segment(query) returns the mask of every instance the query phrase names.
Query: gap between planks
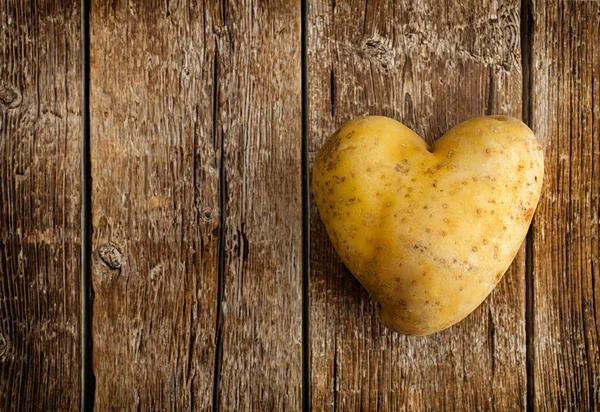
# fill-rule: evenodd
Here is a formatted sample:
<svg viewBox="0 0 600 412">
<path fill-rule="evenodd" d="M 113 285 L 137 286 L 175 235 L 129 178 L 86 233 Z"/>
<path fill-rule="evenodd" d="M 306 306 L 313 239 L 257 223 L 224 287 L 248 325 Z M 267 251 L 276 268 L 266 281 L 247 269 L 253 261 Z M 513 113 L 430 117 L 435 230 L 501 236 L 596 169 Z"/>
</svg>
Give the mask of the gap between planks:
<svg viewBox="0 0 600 412">
<path fill-rule="evenodd" d="M 526 407 L 527 411 L 533 411 L 534 407 L 534 393 L 535 389 L 534 370 L 534 302 L 533 279 L 533 257 L 534 251 L 533 246 L 533 233 L 535 222 L 535 214 L 525 239 L 526 247 L 526 259 L 525 263 L 526 285 L 526 374 L 527 381 L 526 394 Z M 522 88 L 522 121 L 531 128 L 532 116 L 531 96 L 532 84 L 532 62 L 533 24 L 532 9 L 531 0 L 521 0 L 520 20 L 521 42 Z"/>
<path fill-rule="evenodd" d="M 92 311 L 91 262 L 92 253 L 91 236 L 92 232 L 91 223 L 91 185 L 90 124 L 90 0 L 82 0 L 81 5 L 82 85 L 82 143 L 81 162 L 82 166 L 81 183 L 81 311 L 81 399 L 81 408 L 83 412 L 93 410 L 95 380 L 92 367 L 92 342 L 91 333 Z"/>
<path fill-rule="evenodd" d="M 308 4 L 307 0 L 302 0 L 301 5 L 301 79 L 302 145 L 301 161 L 302 177 L 302 411 L 307 412 L 311 410 L 311 394 L 310 387 L 311 383 L 310 360 L 310 269 L 310 193 L 308 155 L 308 65 L 307 44 Z"/>
</svg>

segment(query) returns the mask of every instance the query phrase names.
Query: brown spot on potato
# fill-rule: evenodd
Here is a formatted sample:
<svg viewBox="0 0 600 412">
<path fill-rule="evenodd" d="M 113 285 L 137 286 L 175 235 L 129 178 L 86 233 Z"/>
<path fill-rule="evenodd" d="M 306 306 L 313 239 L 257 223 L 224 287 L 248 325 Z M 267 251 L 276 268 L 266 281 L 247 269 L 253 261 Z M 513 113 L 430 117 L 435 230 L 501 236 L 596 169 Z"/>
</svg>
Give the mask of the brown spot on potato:
<svg viewBox="0 0 600 412">
<path fill-rule="evenodd" d="M 447 204 L 442 204 L 443 209 L 444 208 L 447 208 L 448 207 Z"/>
<path fill-rule="evenodd" d="M 478 250 L 479 249 L 475 246 L 473 246 L 472 249 L 473 252 L 477 252 Z"/>
<path fill-rule="evenodd" d="M 407 159 L 403 159 L 402 163 L 399 163 L 395 165 L 395 171 L 405 174 L 407 174 L 410 170 L 410 166 L 408 165 L 408 161 Z"/>
</svg>

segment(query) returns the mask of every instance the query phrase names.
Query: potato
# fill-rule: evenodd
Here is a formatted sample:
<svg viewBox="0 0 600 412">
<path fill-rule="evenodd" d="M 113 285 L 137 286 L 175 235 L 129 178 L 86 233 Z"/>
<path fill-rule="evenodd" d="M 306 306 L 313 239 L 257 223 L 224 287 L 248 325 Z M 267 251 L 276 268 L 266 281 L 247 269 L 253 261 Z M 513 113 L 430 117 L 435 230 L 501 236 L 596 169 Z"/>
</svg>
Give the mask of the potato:
<svg viewBox="0 0 600 412">
<path fill-rule="evenodd" d="M 531 130 L 519 120 L 505 116 L 492 116 L 473 119 L 457 125 L 430 147 L 415 133 L 401 123 L 386 117 L 370 116 L 350 121 L 328 138 L 318 153 L 313 173 L 312 189 L 319 212 L 333 245 L 344 263 L 371 295 L 381 321 L 388 329 L 409 335 L 425 335 L 442 330 L 460 321 L 481 304 L 494 288 L 510 265 L 525 237 L 541 192 L 543 173 L 543 152 Z"/>
</svg>

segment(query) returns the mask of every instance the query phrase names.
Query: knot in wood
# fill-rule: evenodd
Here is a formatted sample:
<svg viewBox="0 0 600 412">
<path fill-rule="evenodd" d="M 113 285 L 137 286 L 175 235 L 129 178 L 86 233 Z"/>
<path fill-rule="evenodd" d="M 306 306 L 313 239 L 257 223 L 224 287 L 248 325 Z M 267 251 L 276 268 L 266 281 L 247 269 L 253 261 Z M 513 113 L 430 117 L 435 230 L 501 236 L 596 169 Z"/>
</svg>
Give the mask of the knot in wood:
<svg viewBox="0 0 600 412">
<path fill-rule="evenodd" d="M 361 45 L 361 51 L 364 58 L 371 61 L 387 71 L 394 66 L 394 51 L 392 48 L 391 40 L 374 34 L 373 36 L 362 40 Z"/>
<path fill-rule="evenodd" d="M 113 270 L 117 270 L 122 268 L 123 261 L 123 257 L 121 252 L 115 245 L 109 244 L 101 245 L 97 250 L 98 256 L 103 263 L 109 268 Z"/>
<path fill-rule="evenodd" d="M 203 219 L 208 222 L 212 220 L 213 217 L 212 212 L 210 209 L 205 209 L 202 214 Z"/>
<path fill-rule="evenodd" d="M 18 107 L 21 103 L 22 99 L 21 94 L 17 88 L 4 84 L 0 84 L 0 105 L 4 106 L 10 109 Z"/>
</svg>

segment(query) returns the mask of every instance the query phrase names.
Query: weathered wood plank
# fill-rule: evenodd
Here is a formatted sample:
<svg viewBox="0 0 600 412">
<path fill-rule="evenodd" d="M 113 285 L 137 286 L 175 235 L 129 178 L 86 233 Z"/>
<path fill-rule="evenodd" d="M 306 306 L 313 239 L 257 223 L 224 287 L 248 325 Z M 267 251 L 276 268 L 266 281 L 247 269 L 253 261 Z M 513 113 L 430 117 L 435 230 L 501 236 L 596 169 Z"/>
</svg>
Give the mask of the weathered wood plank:
<svg viewBox="0 0 600 412">
<path fill-rule="evenodd" d="M 222 410 L 301 410 L 302 363 L 301 226 L 301 57 L 300 2 L 226 2 L 225 31 L 219 40 L 219 104 L 218 132 L 224 141 L 224 175 L 226 182 L 225 260 L 222 311 L 222 358 L 218 399 Z"/>
<path fill-rule="evenodd" d="M 300 23 L 299 4 L 289 7 L 228 2 L 203 9 L 197 2 L 135 6 L 119 2 L 112 6 L 98 5 L 92 12 L 92 152 L 94 187 L 93 208 L 95 259 L 93 282 L 95 293 L 93 325 L 95 374 L 97 379 L 96 404 L 102 408 L 130 405 L 205 409 L 213 405 L 213 378 L 216 385 L 216 401 L 223 410 L 296 409 L 300 406 L 301 374 L 301 255 L 300 176 L 301 138 Z"/>
<path fill-rule="evenodd" d="M 95 406 L 100 410 L 134 408 L 141 410 L 186 409 L 206 410 L 211 409 L 216 337 L 215 331 L 218 284 L 218 253 L 220 234 L 219 177 L 221 142 L 214 130 L 215 89 L 216 17 L 199 2 L 91 2 L 91 144 L 93 188 L 92 198 L 93 240 L 94 253 L 92 285 L 95 293 L 92 326 L 94 371 L 96 378 Z"/>
<path fill-rule="evenodd" d="M 536 410 L 596 410 L 600 405 L 600 321 L 600 261 L 598 217 L 600 206 L 600 3 L 596 1 L 534 1 L 532 5 L 533 29 L 532 68 L 532 127 L 545 146 L 546 162 L 545 186 L 533 227 L 533 302 L 535 307 L 533 328 L 534 362 L 533 374 L 535 394 L 533 399 Z"/>
<path fill-rule="evenodd" d="M 310 3 L 308 17 L 309 98 L 309 149 L 313 155 L 328 135 L 350 118 L 366 114 L 383 114 L 403 122 L 431 142 L 453 125 L 469 118 L 491 113 L 521 116 L 522 84 L 520 46 L 520 2 L 507 0 L 490 2 L 467 1 L 380 2 L 336 0 Z M 376 319 L 375 311 L 367 294 L 353 278 L 335 254 L 313 203 L 311 211 L 311 326 L 312 404 L 313 410 L 514 410 L 526 408 L 525 255 L 523 249 L 493 294 L 466 320 L 444 332 L 421 338 L 400 336 L 383 329 Z"/>
<path fill-rule="evenodd" d="M 80 222 L 81 82 L 80 11 L 77 2 L 61 1 L 28 2 L 13 0 L 0 1 L 0 410 L 77 410 L 80 400 Z"/>
</svg>

